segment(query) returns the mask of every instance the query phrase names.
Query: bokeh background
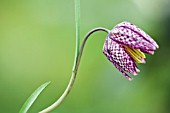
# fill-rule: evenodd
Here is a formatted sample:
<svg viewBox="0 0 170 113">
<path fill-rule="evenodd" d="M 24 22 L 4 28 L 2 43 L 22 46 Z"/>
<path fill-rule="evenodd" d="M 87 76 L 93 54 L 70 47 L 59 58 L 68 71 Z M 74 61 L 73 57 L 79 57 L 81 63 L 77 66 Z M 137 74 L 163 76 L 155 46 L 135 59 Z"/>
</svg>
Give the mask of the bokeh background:
<svg viewBox="0 0 170 113">
<path fill-rule="evenodd" d="M 147 63 L 144 65 L 139 65 L 141 73 L 130 82 L 109 62 L 103 54 L 102 51 L 104 41 L 107 34 L 103 32 L 98 32 L 92 35 L 86 45 L 78 73 L 77 79 L 71 92 L 62 104 L 51 113 L 170 113 L 170 59 L 170 43 L 170 1 L 168 0 L 85 0 L 81 0 L 81 41 L 86 33 L 93 28 L 98 27 L 104 27 L 110 29 L 117 24 L 123 21 L 129 21 L 139 26 L 156 40 L 160 46 L 153 56 L 151 55 L 147 55 Z M 0 3 L 0 113 L 17 113 L 25 101 L 35 89 L 45 82 L 50 81 L 52 82 L 43 92 L 34 104 L 29 111 L 29 113 L 35 113 L 43 109 L 51 104 L 58 99 L 65 89 L 70 79 L 74 57 L 75 41 L 74 0 L 1 0 Z"/>
</svg>

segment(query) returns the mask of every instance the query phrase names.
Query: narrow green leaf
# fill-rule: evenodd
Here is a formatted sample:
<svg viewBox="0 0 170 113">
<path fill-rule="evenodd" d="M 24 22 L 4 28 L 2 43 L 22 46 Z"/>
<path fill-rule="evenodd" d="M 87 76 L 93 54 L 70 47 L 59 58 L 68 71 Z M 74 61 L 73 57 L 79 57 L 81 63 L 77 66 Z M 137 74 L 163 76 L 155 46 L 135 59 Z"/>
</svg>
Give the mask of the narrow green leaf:
<svg viewBox="0 0 170 113">
<path fill-rule="evenodd" d="M 37 98 L 44 89 L 49 85 L 51 81 L 47 82 L 43 84 L 32 93 L 31 95 L 26 101 L 23 105 L 22 108 L 21 108 L 19 113 L 26 113 L 32 105 Z"/>
<path fill-rule="evenodd" d="M 80 47 L 79 48 L 80 44 L 80 0 L 75 0 L 75 18 L 76 32 L 76 42 L 75 55 L 74 63 L 73 70 L 75 70 L 77 60 L 78 60 L 79 51 Z"/>
</svg>

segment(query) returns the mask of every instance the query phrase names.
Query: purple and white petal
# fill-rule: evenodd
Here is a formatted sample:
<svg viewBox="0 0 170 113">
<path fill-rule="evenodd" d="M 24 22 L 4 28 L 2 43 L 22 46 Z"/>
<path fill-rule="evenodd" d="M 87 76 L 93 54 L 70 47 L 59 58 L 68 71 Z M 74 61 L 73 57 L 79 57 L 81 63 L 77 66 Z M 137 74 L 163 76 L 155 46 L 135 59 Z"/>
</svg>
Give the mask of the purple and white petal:
<svg viewBox="0 0 170 113">
<path fill-rule="evenodd" d="M 122 22 L 114 27 L 110 32 L 104 44 L 103 52 L 107 58 L 127 79 L 132 80 L 132 78 L 127 74 L 125 73 L 127 72 L 133 75 L 137 75 L 137 72 L 141 72 L 140 71 L 136 65 L 135 62 L 140 63 L 145 63 L 145 55 L 141 52 L 145 52 L 150 54 L 154 54 L 154 51 L 158 48 L 159 48 L 158 44 L 147 34 L 142 30 L 129 22 Z"/>
<path fill-rule="evenodd" d="M 129 22 L 125 22 L 127 21 L 123 22 L 115 26 L 115 28 L 124 27 L 125 29 L 129 29 L 133 31 L 144 38 L 146 40 L 156 47 L 157 48 L 159 48 L 158 44 L 145 32 L 141 29 L 135 25 Z"/>
<path fill-rule="evenodd" d="M 130 29 L 126 27 L 118 26 L 114 28 L 113 28 L 109 35 L 109 36 L 112 40 L 117 42 L 117 43 L 126 45 L 127 46 L 131 47 L 135 49 L 139 49 L 143 52 L 145 52 L 151 54 L 152 52 L 152 51 L 156 50 L 157 47 L 147 40 L 140 34 L 131 29 Z"/>
<path fill-rule="evenodd" d="M 127 77 L 125 78 L 132 79 L 124 72 L 129 72 L 130 74 L 137 75 L 137 67 L 134 61 L 130 56 L 125 50 L 123 46 L 114 41 L 108 37 L 105 42 L 103 50 L 103 52 L 106 56 L 108 59 L 109 60 L 111 61 L 120 72 L 122 72 L 123 75 Z"/>
</svg>

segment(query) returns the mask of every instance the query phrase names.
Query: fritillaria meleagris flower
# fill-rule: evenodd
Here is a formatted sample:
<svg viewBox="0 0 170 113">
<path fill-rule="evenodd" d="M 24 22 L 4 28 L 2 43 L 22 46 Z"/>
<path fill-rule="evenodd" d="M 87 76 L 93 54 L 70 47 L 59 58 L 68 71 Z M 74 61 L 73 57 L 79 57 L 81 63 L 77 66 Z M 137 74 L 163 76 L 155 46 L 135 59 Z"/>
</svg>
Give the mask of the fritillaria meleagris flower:
<svg viewBox="0 0 170 113">
<path fill-rule="evenodd" d="M 103 52 L 106 56 L 124 76 L 130 80 L 132 80 L 132 78 L 125 72 L 127 72 L 133 75 L 137 75 L 137 71 L 138 73 L 140 71 L 135 63 L 145 63 L 145 58 L 146 58 L 144 53 L 153 54 L 154 54 L 154 51 L 159 47 L 157 43 L 147 34 L 142 30 L 136 26 L 128 22 L 122 22 L 114 27 L 110 32 L 106 39 L 105 44 L 104 42 Z"/>
</svg>

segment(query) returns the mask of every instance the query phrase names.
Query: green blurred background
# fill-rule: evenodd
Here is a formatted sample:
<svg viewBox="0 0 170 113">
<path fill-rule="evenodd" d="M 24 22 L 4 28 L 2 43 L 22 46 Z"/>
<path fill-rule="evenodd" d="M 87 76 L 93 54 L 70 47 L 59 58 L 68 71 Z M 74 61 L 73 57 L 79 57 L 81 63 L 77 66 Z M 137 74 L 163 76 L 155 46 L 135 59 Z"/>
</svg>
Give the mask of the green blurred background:
<svg viewBox="0 0 170 113">
<path fill-rule="evenodd" d="M 156 50 L 155 55 L 147 55 L 147 64 L 139 66 L 141 71 L 138 77 L 134 77 L 133 81 L 128 81 L 106 58 L 103 54 L 102 51 L 104 41 L 107 34 L 103 32 L 98 32 L 92 35 L 86 45 L 78 73 L 77 79 L 71 92 L 61 106 L 60 106 L 51 113 L 170 113 L 170 59 L 170 43 L 170 30 L 170 0 L 85 0 L 81 0 L 81 41 L 86 33 L 93 28 L 98 27 L 104 27 L 110 29 L 117 24 L 123 21 L 129 21 L 139 26 L 156 40 L 160 46 L 160 49 Z M 17 113 L 25 101 L 36 88 L 47 81 L 53 81 L 43 92 L 29 111 L 29 113 L 35 113 L 43 109 L 58 99 L 65 89 L 69 81 L 71 74 L 74 59 L 75 39 L 74 0 L 1 0 L 0 3 L 0 113 Z"/>
</svg>

